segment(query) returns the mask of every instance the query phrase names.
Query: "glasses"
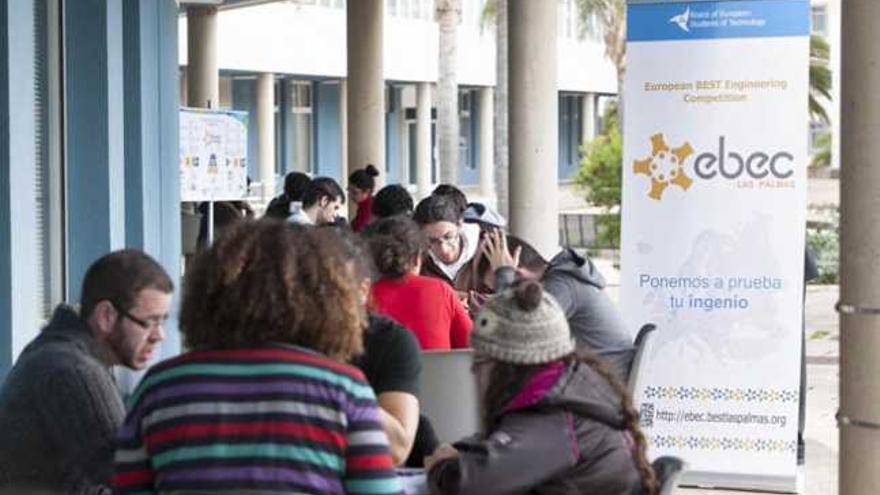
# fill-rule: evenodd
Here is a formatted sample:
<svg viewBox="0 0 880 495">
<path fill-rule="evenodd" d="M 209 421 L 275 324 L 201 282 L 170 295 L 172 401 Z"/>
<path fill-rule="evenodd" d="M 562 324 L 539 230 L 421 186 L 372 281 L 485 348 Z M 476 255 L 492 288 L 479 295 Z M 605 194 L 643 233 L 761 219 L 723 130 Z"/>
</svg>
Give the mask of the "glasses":
<svg viewBox="0 0 880 495">
<path fill-rule="evenodd" d="M 451 231 L 440 237 L 430 237 L 427 239 L 428 243 L 431 248 L 438 248 L 444 245 L 450 247 L 456 246 L 459 240 L 459 236 L 457 232 Z"/>
<path fill-rule="evenodd" d="M 144 330 L 148 331 L 156 329 L 162 326 L 165 322 L 167 318 L 149 319 L 147 320 L 141 319 L 132 315 L 127 311 L 123 309 L 115 301 L 110 303 L 119 314 L 133 322 Z"/>
</svg>

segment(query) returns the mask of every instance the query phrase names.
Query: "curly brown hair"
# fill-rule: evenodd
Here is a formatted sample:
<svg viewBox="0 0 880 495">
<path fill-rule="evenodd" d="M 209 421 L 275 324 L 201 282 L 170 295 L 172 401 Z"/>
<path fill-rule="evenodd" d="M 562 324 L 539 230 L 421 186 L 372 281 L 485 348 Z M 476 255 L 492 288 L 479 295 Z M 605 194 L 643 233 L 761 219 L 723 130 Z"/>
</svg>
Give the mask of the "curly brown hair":
<svg viewBox="0 0 880 495">
<path fill-rule="evenodd" d="M 633 459 L 641 476 L 642 492 L 646 495 L 656 495 L 658 488 L 657 478 L 647 458 L 647 441 L 638 424 L 639 416 L 633 405 L 632 399 L 621 382 L 598 357 L 582 349 L 561 359 L 569 366 L 577 362 L 590 367 L 606 380 L 620 399 L 620 408 L 623 418 L 623 426 L 630 434 L 635 444 L 633 451 Z M 483 395 L 483 431 L 488 434 L 506 406 L 534 375 L 546 367 L 547 363 L 532 365 L 517 365 L 493 360 L 494 364 L 489 377 L 489 385 Z"/>
<path fill-rule="evenodd" d="M 180 324 L 186 345 L 192 348 L 234 348 L 253 347 L 272 342 L 292 344 L 309 348 L 341 361 L 346 361 L 362 351 L 362 333 L 366 323 L 366 316 L 359 291 L 359 284 L 333 233 L 325 229 L 309 229 L 278 220 L 265 219 L 257 221 L 245 221 L 231 227 L 206 251 L 196 258 L 185 279 Z"/>
</svg>

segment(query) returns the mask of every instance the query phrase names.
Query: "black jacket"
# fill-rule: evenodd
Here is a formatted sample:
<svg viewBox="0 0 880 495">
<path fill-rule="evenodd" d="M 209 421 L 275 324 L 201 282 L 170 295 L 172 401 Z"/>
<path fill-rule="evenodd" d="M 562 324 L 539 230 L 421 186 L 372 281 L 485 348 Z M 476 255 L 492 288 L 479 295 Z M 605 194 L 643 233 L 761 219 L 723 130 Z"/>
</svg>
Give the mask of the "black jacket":
<svg viewBox="0 0 880 495">
<path fill-rule="evenodd" d="M 540 385 L 529 386 L 510 402 L 517 407 L 509 407 L 497 419 L 487 438 L 477 436 L 454 444 L 460 453 L 458 458 L 440 462 L 430 470 L 428 478 L 432 493 L 467 495 L 517 494 L 566 495 L 584 494 L 631 495 L 641 493 L 641 480 L 633 457 L 632 442 L 623 425 L 619 399 L 605 379 L 585 364 L 577 362 L 567 365 L 560 363 L 548 367 L 543 373 L 554 373 L 558 376 L 549 389 L 541 391 Z M 537 397 L 524 403 L 522 397 Z"/>
</svg>

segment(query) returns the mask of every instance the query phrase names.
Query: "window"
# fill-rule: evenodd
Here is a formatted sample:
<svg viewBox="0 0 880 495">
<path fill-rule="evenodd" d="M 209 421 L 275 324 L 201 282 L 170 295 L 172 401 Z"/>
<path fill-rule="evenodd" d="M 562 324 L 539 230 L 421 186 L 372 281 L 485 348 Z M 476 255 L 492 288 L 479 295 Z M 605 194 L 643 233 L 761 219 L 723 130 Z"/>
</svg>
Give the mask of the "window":
<svg viewBox="0 0 880 495">
<path fill-rule="evenodd" d="M 822 143 L 825 137 L 829 132 L 829 128 L 828 124 L 822 121 L 811 121 L 809 130 L 810 134 L 809 138 L 810 154 L 815 153 L 821 149 L 826 143 Z"/>
<path fill-rule="evenodd" d="M 811 32 L 814 34 L 822 36 L 827 36 L 827 7 L 823 5 L 819 6 L 813 6 L 811 12 L 811 19 L 812 25 Z"/>
<path fill-rule="evenodd" d="M 312 155 L 313 123 L 313 105 L 312 82 L 308 81 L 298 81 L 286 80 L 288 108 L 285 147 L 285 161 L 288 170 L 310 172 L 314 171 Z"/>
<path fill-rule="evenodd" d="M 473 90 L 461 90 L 459 94 L 459 134 L 460 138 L 459 143 L 459 156 L 460 166 L 473 170 L 477 169 L 477 150 L 475 145 L 476 121 L 474 117 L 474 105 L 476 101 Z"/>
<path fill-rule="evenodd" d="M 388 15 L 392 17 L 397 17 L 398 15 L 398 0 L 387 0 L 387 3 Z"/>
</svg>

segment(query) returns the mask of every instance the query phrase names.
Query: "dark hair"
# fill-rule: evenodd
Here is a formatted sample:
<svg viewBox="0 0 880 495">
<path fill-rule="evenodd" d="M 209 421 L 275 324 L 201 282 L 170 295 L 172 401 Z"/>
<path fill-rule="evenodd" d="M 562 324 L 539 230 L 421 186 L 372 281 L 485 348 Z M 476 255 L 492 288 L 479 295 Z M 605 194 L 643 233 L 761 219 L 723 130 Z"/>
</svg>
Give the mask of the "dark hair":
<svg viewBox="0 0 880 495">
<path fill-rule="evenodd" d="M 368 278 L 372 278 L 374 271 L 374 266 L 371 258 L 369 249 L 363 239 L 346 226 L 329 225 L 329 226 L 318 227 L 332 233 L 346 262 L 352 262 L 353 276 L 358 281 Z"/>
<path fill-rule="evenodd" d="M 585 351 L 581 351 L 564 357 L 560 360 L 567 366 L 587 366 L 604 378 L 620 402 L 620 411 L 623 417 L 622 427 L 630 434 L 635 444 L 632 454 L 636 467 L 640 473 L 643 493 L 647 495 L 657 494 L 657 482 L 655 474 L 647 459 L 647 441 L 638 424 L 639 417 L 629 394 L 619 380 L 599 358 Z M 546 367 L 548 363 L 532 365 L 518 365 L 493 360 L 494 364 L 490 373 L 489 384 L 483 396 L 483 428 L 486 435 L 490 433 L 497 419 L 508 404 L 526 385 L 534 375 Z"/>
<path fill-rule="evenodd" d="M 366 164 L 368 165 L 364 168 L 356 170 L 350 174 L 348 179 L 349 185 L 357 187 L 359 189 L 366 191 L 372 191 L 375 187 L 375 179 L 379 174 L 379 172 L 373 164 Z"/>
<path fill-rule="evenodd" d="M 196 258 L 186 276 L 180 322 L 186 345 L 192 348 L 240 348 L 278 342 L 303 346 L 344 362 L 362 350 L 362 334 L 366 319 L 359 286 L 336 235 L 331 229 L 306 228 L 277 220 L 244 221 L 232 226 L 206 251 Z"/>
<path fill-rule="evenodd" d="M 385 218 L 400 214 L 408 215 L 412 215 L 414 207 L 414 202 L 412 197 L 405 187 L 399 184 L 395 184 L 385 186 L 376 193 L 373 198 L 372 209 L 372 214 L 376 217 L 381 218 Z"/>
<path fill-rule="evenodd" d="M 318 177 L 311 180 L 302 197 L 303 207 L 310 207 L 317 203 L 323 198 L 328 197 L 334 200 L 338 199 L 344 203 L 345 199 L 344 191 L 341 187 L 334 179 L 327 177 Z"/>
<path fill-rule="evenodd" d="M 445 221 L 458 224 L 461 221 L 463 212 L 451 197 L 443 195 L 431 195 L 420 201 L 415 210 L 413 218 L 420 226 L 427 225 L 442 221 Z"/>
<path fill-rule="evenodd" d="M 301 201 L 303 196 L 311 181 L 311 179 L 306 173 L 294 171 L 289 173 L 285 176 L 284 187 L 284 194 L 288 202 L 297 201 Z"/>
<path fill-rule="evenodd" d="M 174 285 L 164 268 L 155 260 L 144 252 L 134 249 L 125 249 L 112 252 L 103 256 L 90 265 L 83 278 L 80 301 L 82 318 L 87 320 L 98 303 L 105 300 L 109 301 L 126 311 L 131 309 L 138 294 L 144 289 L 154 289 L 167 294 L 173 292 Z"/>
<path fill-rule="evenodd" d="M 376 268 L 381 276 L 394 279 L 402 277 L 412 269 L 415 260 L 424 251 L 424 239 L 418 226 L 413 220 L 405 216 L 399 215 L 376 221 L 368 226 L 364 233 Z"/>
<path fill-rule="evenodd" d="M 466 195 L 458 188 L 449 184 L 440 184 L 433 190 L 432 195 L 449 197 L 461 211 L 462 215 L 467 208 L 468 202 Z"/>
</svg>

